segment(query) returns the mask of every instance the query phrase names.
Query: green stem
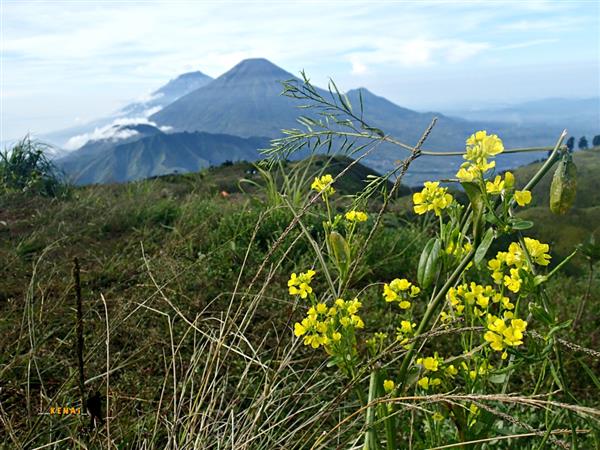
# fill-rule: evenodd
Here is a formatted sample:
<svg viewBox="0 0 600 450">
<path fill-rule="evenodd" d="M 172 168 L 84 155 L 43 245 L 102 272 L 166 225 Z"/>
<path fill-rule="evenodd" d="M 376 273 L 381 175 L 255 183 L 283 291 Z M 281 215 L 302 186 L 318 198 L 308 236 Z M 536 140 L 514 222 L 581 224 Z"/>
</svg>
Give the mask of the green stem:
<svg viewBox="0 0 600 450">
<path fill-rule="evenodd" d="M 375 418 L 375 405 L 371 404 L 376 400 L 377 394 L 378 373 L 376 369 L 373 369 L 370 376 L 369 395 L 366 416 L 366 426 L 364 450 L 379 450 L 380 448 L 377 438 L 374 426 Z"/>
<path fill-rule="evenodd" d="M 430 303 L 423 317 L 415 334 L 415 339 L 422 334 L 432 318 L 437 308 L 444 299 L 447 292 L 454 284 L 474 257 L 475 249 L 472 249 L 463 259 L 459 265 L 450 276 L 441 289 Z M 407 353 L 404 358 L 400 370 L 399 379 L 403 389 L 405 386 L 405 378 L 407 370 L 416 348 L 415 344 L 416 342 L 411 343 Z"/>
<path fill-rule="evenodd" d="M 394 403 L 379 403 L 378 413 L 383 419 L 385 427 L 386 437 L 386 450 L 397 450 L 396 441 L 396 425 L 394 411 Z M 382 383 L 378 383 L 379 393 L 380 396 L 385 396 L 386 394 Z"/>
<path fill-rule="evenodd" d="M 552 150 L 552 152 L 542 167 L 538 171 L 530 180 L 524 188 L 523 190 L 532 190 L 544 176 L 552 167 L 556 161 L 556 157 L 559 151 L 563 141 L 567 134 L 567 130 L 563 130 L 554 147 Z M 510 203 L 511 208 L 515 206 L 516 202 L 513 197 Z"/>
</svg>

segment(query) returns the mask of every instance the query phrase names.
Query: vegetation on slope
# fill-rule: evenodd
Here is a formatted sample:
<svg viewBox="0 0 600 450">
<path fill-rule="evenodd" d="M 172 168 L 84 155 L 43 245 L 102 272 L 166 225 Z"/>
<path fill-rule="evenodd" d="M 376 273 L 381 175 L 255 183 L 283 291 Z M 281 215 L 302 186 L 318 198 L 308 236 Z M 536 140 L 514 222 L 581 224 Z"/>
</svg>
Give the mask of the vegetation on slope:
<svg viewBox="0 0 600 450">
<path fill-rule="evenodd" d="M 364 431 L 362 417 L 351 414 L 362 407 L 345 379 L 330 368 L 328 356 L 300 347 L 289 328 L 303 317 L 302 304 L 288 295 L 288 275 L 318 264 L 313 242 L 324 242 L 323 222 L 324 206 L 320 203 L 303 215 L 300 226 L 282 238 L 295 216 L 285 202 L 297 191 L 305 203 L 313 178 L 327 172 L 338 176 L 353 161 L 320 157 L 308 162 L 281 162 L 282 171 L 271 172 L 271 179 L 249 163 L 228 164 L 197 173 L 165 176 L 127 184 L 74 188 L 67 197 L 51 198 L 16 192 L 0 197 L 0 257 L 3 282 L 0 286 L 0 347 L 7 350 L 0 355 L 0 414 L 3 424 L 0 440 L 3 446 L 31 448 L 42 445 L 99 448 L 117 445 L 124 448 L 176 448 L 185 445 L 201 448 L 310 448 L 321 435 L 337 430 L 336 442 L 350 442 Z M 381 281 L 400 276 L 416 280 L 419 256 L 438 222 L 414 216 L 406 198 L 394 199 L 372 239 L 351 288 L 362 300 L 366 334 L 372 335 L 390 321 L 392 314 L 381 296 Z M 562 355 L 561 376 L 550 369 L 541 387 L 558 389 L 556 377 L 577 380 L 567 387 L 583 406 L 597 407 L 599 359 L 580 347 L 599 348 L 597 317 L 579 311 L 583 296 L 591 309 L 600 301 L 600 279 L 581 268 L 568 275 L 561 273 L 550 280 L 546 288 L 560 323 L 579 315 L 577 326 L 556 330 L 557 336 L 580 345 Z M 506 432 L 493 448 L 535 448 L 557 438 L 545 434 L 547 423 L 568 423 L 566 412 L 532 410 L 524 405 L 493 406 L 504 414 L 493 424 Z M 75 301 L 72 260 L 76 256 L 81 266 L 86 393 L 98 392 L 108 408 L 109 423 L 90 429 L 87 417 L 48 414 L 51 407 L 79 405 L 77 380 Z M 331 205 L 333 214 L 346 212 L 373 172 L 356 163 L 336 183 Z M 412 425 L 414 434 L 400 436 L 422 443 L 429 427 L 412 408 L 401 422 Z M 507 392 L 531 392 L 536 379 L 532 367 L 513 377 Z M 584 429 L 582 446 L 598 443 L 597 431 L 586 422 L 573 419 L 572 425 Z M 456 439 L 449 422 L 436 429 L 440 439 Z M 270 195 L 270 182 L 283 191 L 287 180 L 291 184 L 276 203 Z M 374 217 L 382 204 L 377 199 L 360 205 Z M 316 293 L 329 288 L 322 276 L 311 283 Z M 527 337 L 527 351 L 538 352 L 538 341 Z M 437 350 L 453 352 L 452 339 Z M 551 399 L 566 402 L 565 394 L 557 391 Z M 515 437 L 533 427 L 535 432 L 530 437 Z M 582 172 L 579 185 L 585 190 L 587 174 Z M 430 408 L 428 401 L 418 408 Z"/>
<path fill-rule="evenodd" d="M 553 173 L 548 173 L 540 182 L 533 191 L 533 198 L 531 207 L 521 213 L 522 217 L 533 221 L 535 225 L 533 231 L 536 236 L 542 237 L 552 245 L 558 255 L 565 257 L 579 244 L 587 242 L 593 236 L 600 238 L 600 148 L 596 147 L 588 150 L 579 151 L 574 153 L 573 160 L 577 167 L 577 194 L 572 208 L 567 214 L 560 216 L 552 213 L 549 208 L 549 196 Z M 515 171 L 515 175 L 518 180 L 528 180 L 543 163 L 538 163 L 524 166 Z M 581 261 L 581 254 L 577 258 Z"/>
</svg>

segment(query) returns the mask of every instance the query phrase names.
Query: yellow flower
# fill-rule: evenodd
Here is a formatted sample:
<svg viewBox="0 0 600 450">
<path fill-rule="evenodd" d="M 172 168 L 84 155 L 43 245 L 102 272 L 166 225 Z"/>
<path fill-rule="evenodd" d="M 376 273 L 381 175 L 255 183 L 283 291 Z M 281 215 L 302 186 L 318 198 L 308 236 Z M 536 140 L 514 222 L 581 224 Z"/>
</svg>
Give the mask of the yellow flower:
<svg viewBox="0 0 600 450">
<path fill-rule="evenodd" d="M 346 220 L 350 221 L 351 222 L 364 222 L 366 221 L 368 217 L 366 213 L 361 211 L 351 210 L 352 211 L 348 211 L 345 215 Z"/>
<path fill-rule="evenodd" d="M 404 333 L 412 333 L 413 331 L 414 326 L 416 326 L 416 324 L 412 323 L 411 322 L 406 320 L 402 320 L 400 330 Z"/>
<path fill-rule="evenodd" d="M 355 327 L 356 328 L 360 329 L 364 328 L 364 323 L 362 319 L 357 315 L 352 315 L 351 318 L 352 322 Z"/>
<path fill-rule="evenodd" d="M 500 260 L 496 259 L 492 259 L 488 261 L 488 269 L 491 271 L 497 271 L 501 270 L 501 266 L 502 264 Z"/>
<path fill-rule="evenodd" d="M 487 135 L 487 131 L 479 131 L 467 138 L 466 145 L 466 153 L 463 157 L 465 159 L 473 162 L 479 164 L 484 161 L 489 157 L 494 156 L 504 151 L 504 147 L 502 141 L 497 135 Z"/>
<path fill-rule="evenodd" d="M 510 276 L 506 275 L 504 277 L 504 285 L 510 290 L 515 293 L 519 292 L 521 285 L 522 281 L 519 275 L 518 269 L 510 269 Z"/>
<path fill-rule="evenodd" d="M 295 323 L 294 329 L 294 333 L 298 338 L 306 333 L 306 328 L 300 323 Z"/>
<path fill-rule="evenodd" d="M 414 211 L 420 215 L 430 211 L 434 211 L 435 215 L 440 216 L 442 210 L 450 206 L 453 201 L 453 196 L 447 193 L 447 188 L 439 187 L 439 182 L 425 182 L 424 189 L 420 192 L 413 194 Z"/>
<path fill-rule="evenodd" d="M 439 366 L 439 362 L 437 358 L 433 357 L 428 357 L 424 358 L 421 358 L 417 359 L 417 364 L 422 364 L 425 369 L 429 371 L 437 371 Z"/>
<path fill-rule="evenodd" d="M 429 389 L 429 377 L 424 377 L 420 379 L 419 379 L 417 383 L 422 389 L 427 390 Z"/>
<path fill-rule="evenodd" d="M 396 278 L 390 282 L 390 287 L 396 292 L 408 290 L 410 287 L 412 283 L 405 279 L 398 279 Z"/>
<path fill-rule="evenodd" d="M 532 198 L 531 192 L 527 190 L 522 190 L 524 191 L 515 191 L 514 196 L 515 201 L 516 201 L 519 206 L 525 206 L 531 202 Z"/>
<path fill-rule="evenodd" d="M 552 257 L 548 254 L 549 250 L 549 244 L 543 244 L 538 240 L 526 237 L 524 239 L 527 250 L 530 256 L 536 264 L 544 266 L 548 265 L 551 258 Z"/>
<path fill-rule="evenodd" d="M 383 385 L 385 392 L 388 393 L 392 392 L 395 388 L 395 384 L 393 380 L 386 379 L 385 381 L 384 379 Z"/>
<path fill-rule="evenodd" d="M 510 266 L 522 267 L 526 260 L 526 258 L 523 252 L 521 245 L 516 242 L 512 242 L 509 246 L 508 252 L 506 253 L 505 258 L 506 264 Z"/>
<path fill-rule="evenodd" d="M 495 160 L 488 163 L 487 159 L 500 153 L 504 150 L 502 141 L 495 135 L 487 135 L 487 131 L 478 131 L 469 137 L 466 142 L 466 153 L 462 157 L 470 162 L 462 164 L 456 175 L 461 182 L 471 182 L 476 180 L 489 169 L 495 167 Z"/>
<path fill-rule="evenodd" d="M 440 413 L 436 411 L 432 416 L 432 419 L 435 421 L 439 421 L 437 422 L 444 420 L 444 416 Z"/>
<path fill-rule="evenodd" d="M 386 301 L 387 302 L 391 302 L 395 301 L 398 297 L 398 294 L 386 283 L 384 286 L 384 290 L 383 295 Z"/>
<path fill-rule="evenodd" d="M 408 300 L 417 296 L 420 292 L 420 288 L 414 285 L 409 281 L 405 279 L 400 279 L 396 278 L 389 283 L 384 284 L 383 295 L 387 303 L 388 302 L 398 301 L 401 309 L 409 309 L 412 303 Z"/>
<path fill-rule="evenodd" d="M 356 298 L 351 301 L 347 302 L 346 307 L 347 312 L 352 315 L 355 314 L 362 305 L 362 303 Z"/>
<path fill-rule="evenodd" d="M 486 192 L 493 195 L 497 195 L 501 193 L 503 191 L 504 187 L 504 181 L 500 178 L 502 177 L 498 175 L 493 182 L 488 181 L 486 184 Z"/>
<path fill-rule="evenodd" d="M 507 171 L 504 176 L 504 181 L 505 187 L 508 191 L 509 190 L 513 188 L 515 184 L 515 180 L 514 176 L 511 172 Z"/>
<path fill-rule="evenodd" d="M 458 373 L 458 370 L 454 365 L 450 364 L 445 370 L 445 372 L 448 376 L 453 377 Z"/>
<path fill-rule="evenodd" d="M 335 189 L 330 185 L 333 181 L 332 175 L 327 174 L 320 177 L 316 177 L 313 182 L 311 186 L 312 189 L 325 195 L 331 195 L 335 193 Z"/>
<path fill-rule="evenodd" d="M 460 168 L 456 175 L 460 182 L 471 182 L 477 179 L 479 176 L 480 171 L 479 171 L 478 167 L 470 163 L 463 163 Z"/>
<path fill-rule="evenodd" d="M 316 307 L 316 310 L 318 314 L 323 314 L 327 313 L 328 309 L 326 305 L 323 303 L 318 303 Z"/>
</svg>

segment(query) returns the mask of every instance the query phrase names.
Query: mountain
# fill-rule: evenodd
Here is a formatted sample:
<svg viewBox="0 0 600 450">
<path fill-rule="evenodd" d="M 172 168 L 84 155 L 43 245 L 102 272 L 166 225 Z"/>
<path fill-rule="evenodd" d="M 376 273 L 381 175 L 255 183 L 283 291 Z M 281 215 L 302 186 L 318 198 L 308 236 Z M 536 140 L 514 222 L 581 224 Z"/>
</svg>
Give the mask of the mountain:
<svg viewBox="0 0 600 450">
<path fill-rule="evenodd" d="M 227 72 L 206 85 L 180 98 L 148 118 L 159 125 L 169 127 L 176 131 L 198 131 L 224 133 L 245 137 L 255 135 L 279 137 L 283 128 L 298 128 L 297 117 L 312 111 L 298 108 L 303 102 L 281 95 L 282 89 L 281 81 L 297 78 L 265 59 L 249 59 L 241 62 Z M 476 130 L 483 129 L 501 135 L 508 147 L 550 145 L 562 130 L 557 127 L 529 126 L 487 121 L 470 121 L 432 112 L 419 112 L 404 108 L 361 87 L 347 92 L 350 101 L 357 109 L 361 91 L 366 123 L 381 129 L 403 142 L 414 145 L 433 118 L 438 116 L 438 123 L 423 147 L 439 151 L 463 150 L 466 138 Z M 407 184 L 420 184 L 426 179 L 452 176 L 462 161 L 460 157 L 423 157 L 418 159 L 406 177 Z M 387 172 L 399 160 L 407 155 L 405 151 L 389 144 L 383 144 L 365 160 L 372 167 L 381 172 Z M 540 157 L 538 153 L 510 157 L 499 157 L 498 164 L 501 168 L 512 167 L 530 162 Z M 323 96 L 330 96 L 326 90 L 318 89 Z"/>
<path fill-rule="evenodd" d="M 200 131 L 229 134 L 246 137 L 258 135 L 274 137 L 281 135 L 281 129 L 296 126 L 296 119 L 300 113 L 299 102 L 281 95 L 282 89 L 281 81 L 297 78 L 265 59 L 248 59 L 241 62 L 227 72 L 208 84 L 182 97 L 151 116 L 150 120 L 160 125 L 172 127 L 178 131 Z"/>
<path fill-rule="evenodd" d="M 471 121 L 446 115 L 436 112 L 419 112 L 401 107 L 382 97 L 376 95 L 364 88 L 347 91 L 347 95 L 352 105 L 359 105 L 361 96 L 364 109 L 364 117 L 367 123 L 383 130 L 388 134 L 409 145 L 415 145 L 433 118 L 437 118 L 436 124 L 422 148 L 439 152 L 450 151 L 464 151 L 466 139 L 476 130 L 486 130 L 491 133 L 497 134 L 503 139 L 506 148 L 532 146 L 551 146 L 562 130 L 558 127 L 532 126 L 517 125 L 488 121 Z M 408 185 L 418 185 L 425 181 L 452 177 L 464 161 L 462 157 L 442 156 L 422 156 L 413 162 L 403 181 Z M 408 156 L 408 152 L 394 145 L 383 144 L 365 159 L 372 168 L 384 173 Z M 499 170 L 520 166 L 540 158 L 544 153 L 527 153 L 523 154 L 501 155 L 496 159 Z"/>
<path fill-rule="evenodd" d="M 571 135 L 578 136 L 587 135 L 588 139 L 594 135 L 600 134 L 600 97 L 581 99 L 551 98 L 508 105 L 484 108 L 458 109 L 449 113 L 469 120 L 473 119 L 504 122 L 514 124 L 546 124 L 557 125 L 567 129 Z"/>
<path fill-rule="evenodd" d="M 194 71 L 180 75 L 155 91 L 151 93 L 147 99 L 129 104 L 109 116 L 92 121 L 88 123 L 41 135 L 40 139 L 53 145 L 68 151 L 74 150 L 81 147 L 90 140 L 97 140 L 106 138 L 112 127 L 118 125 L 141 123 L 148 123 L 147 117 L 181 97 L 209 83 L 213 79 L 199 71 Z M 66 154 L 64 150 L 61 154 Z"/>
<path fill-rule="evenodd" d="M 282 96 L 282 81 L 299 79 L 265 59 L 246 59 L 213 81 L 198 72 L 182 75 L 155 92 L 154 98 L 144 103 L 133 104 L 121 111 L 122 116 L 133 115 L 139 111 L 145 114 L 162 107 L 159 111 L 134 123 L 143 122 L 162 132 L 223 134 L 245 138 L 254 136 L 281 137 L 283 128 L 300 128 L 297 119 L 299 115 L 315 114 L 312 109 L 299 109 L 305 102 Z M 365 121 L 408 145 L 414 145 L 435 116 L 439 119 L 423 148 L 438 151 L 451 151 L 464 150 L 465 140 L 476 130 L 484 129 L 501 137 L 506 147 L 551 146 L 563 127 L 554 123 L 538 123 L 531 125 L 502 121 L 483 120 L 471 121 L 434 112 L 420 112 L 404 108 L 363 88 L 348 91 L 347 96 L 357 110 L 362 96 Z M 406 185 L 417 185 L 426 180 L 452 177 L 463 160 L 459 157 L 440 157 L 422 156 L 415 161 L 403 180 Z M 142 138 L 147 140 L 148 136 L 131 134 L 136 130 L 121 128 L 132 122 L 119 119 L 89 133 L 70 139 L 89 143 L 99 152 L 100 147 L 114 153 L 116 146 L 130 145 L 132 140 Z M 364 159 L 366 163 L 381 173 L 387 172 L 408 154 L 406 150 L 385 142 Z M 540 158 L 544 153 L 502 155 L 496 159 L 499 170 L 520 166 Z M 169 138 L 162 135 L 155 140 L 162 140 L 159 153 L 168 151 L 164 146 Z M 106 179 L 105 175 L 85 178 L 92 181 Z M 321 95 L 328 97 L 330 92 L 317 88 Z M 295 154 L 295 158 L 306 157 L 306 152 Z M 151 167 L 142 173 L 155 173 Z M 195 162 L 187 170 L 194 170 L 197 166 Z M 336 144 L 332 151 L 341 146 Z M 254 159 L 259 156 L 255 151 Z M 157 103 L 171 101 L 167 104 Z"/>
<path fill-rule="evenodd" d="M 144 101 L 130 104 L 121 109 L 117 114 L 129 116 L 132 115 L 139 115 L 146 117 L 183 96 L 191 92 L 196 90 L 212 81 L 212 78 L 198 71 L 181 74 L 180 75 L 152 93 L 148 99 Z"/>
<path fill-rule="evenodd" d="M 95 141 L 87 144 L 80 149 L 55 162 L 65 172 L 74 183 L 79 184 L 122 182 L 141 179 L 164 174 L 190 172 L 197 171 L 204 167 L 221 164 L 226 161 L 255 160 L 260 157 L 258 149 L 268 146 L 268 138 L 253 137 L 247 138 L 222 134 L 214 134 L 199 132 L 164 133 L 155 127 L 144 125 L 120 127 L 117 131 L 122 133 L 135 131 L 137 134 L 116 142 L 108 140 Z"/>
</svg>

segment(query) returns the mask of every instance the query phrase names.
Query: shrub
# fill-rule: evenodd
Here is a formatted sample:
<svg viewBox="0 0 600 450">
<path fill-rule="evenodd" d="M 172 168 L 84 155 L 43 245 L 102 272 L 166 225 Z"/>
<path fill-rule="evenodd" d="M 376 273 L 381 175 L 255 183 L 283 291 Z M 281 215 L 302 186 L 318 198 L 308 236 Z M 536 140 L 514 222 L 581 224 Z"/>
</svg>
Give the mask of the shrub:
<svg viewBox="0 0 600 450">
<path fill-rule="evenodd" d="M 46 196 L 56 196 L 66 192 L 66 186 L 58 169 L 46 155 L 47 145 L 33 140 L 26 136 L 11 148 L 0 152 L 0 192 L 6 193 L 11 192 L 24 192 L 38 194 Z"/>
</svg>

